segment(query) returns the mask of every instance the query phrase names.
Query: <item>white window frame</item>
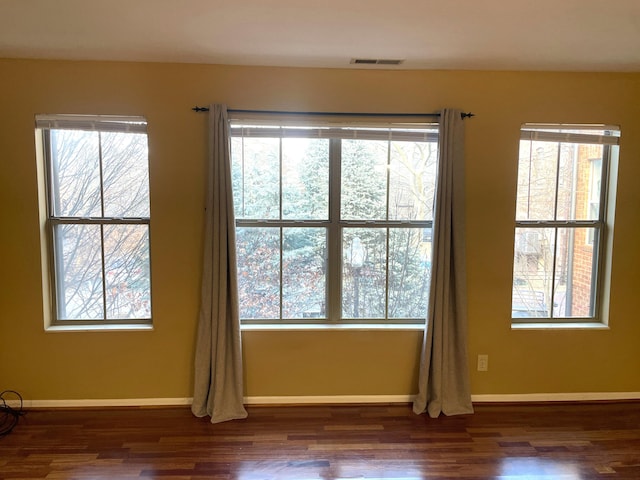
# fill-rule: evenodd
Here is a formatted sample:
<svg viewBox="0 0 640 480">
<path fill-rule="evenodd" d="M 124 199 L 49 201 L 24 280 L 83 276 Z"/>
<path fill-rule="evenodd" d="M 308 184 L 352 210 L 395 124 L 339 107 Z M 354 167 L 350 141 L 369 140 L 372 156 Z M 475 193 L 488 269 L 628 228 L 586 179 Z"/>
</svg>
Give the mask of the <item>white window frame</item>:
<svg viewBox="0 0 640 480">
<path fill-rule="evenodd" d="M 62 225 L 98 225 L 102 233 L 104 226 L 121 225 L 142 225 L 148 229 L 149 279 L 149 312 L 151 312 L 151 223 L 150 216 L 138 217 L 122 217 L 104 216 L 80 217 L 55 215 L 53 195 L 52 149 L 50 139 L 50 130 L 73 130 L 82 131 L 135 133 L 147 135 L 147 123 L 145 117 L 92 115 L 36 115 L 36 148 L 38 160 L 38 177 L 40 205 L 41 233 L 41 250 L 43 274 L 43 288 L 45 329 L 53 331 L 78 330 L 152 329 L 152 315 L 137 318 L 107 318 L 106 307 L 105 265 L 103 260 L 101 267 L 103 299 L 103 319 L 59 319 L 59 286 L 62 266 L 60 247 L 55 238 L 56 227 Z M 102 196 L 104 187 L 101 177 L 99 187 Z M 147 177 L 149 173 L 149 159 L 147 154 Z M 104 256 L 104 245 L 102 237 L 100 243 Z M 100 150 L 100 163 L 102 166 L 102 154 Z"/>
<path fill-rule="evenodd" d="M 232 117 L 230 133 L 231 137 L 243 137 L 292 138 L 300 137 L 329 139 L 329 211 L 327 220 L 263 220 L 236 218 L 236 227 L 274 227 L 280 229 L 280 243 L 283 237 L 282 229 L 289 227 L 318 227 L 327 229 L 327 260 L 325 318 L 302 318 L 290 319 L 282 318 L 282 301 L 280 307 L 280 319 L 241 319 L 242 326 L 271 326 L 284 327 L 296 325 L 339 325 L 343 326 L 374 325 L 423 326 L 426 318 L 387 318 L 388 300 L 385 307 L 385 318 L 342 318 L 342 233 L 344 228 L 387 228 L 413 228 L 425 230 L 433 229 L 433 220 L 408 221 L 394 220 L 344 220 L 340 218 L 341 201 L 341 174 L 340 170 L 341 144 L 342 139 L 351 139 L 395 141 L 420 141 L 438 143 L 438 124 L 433 122 L 401 125 L 365 122 L 349 125 L 311 121 L 297 121 L 292 123 L 281 118 L 266 120 L 245 119 L 240 116 Z M 252 129 L 248 126 L 259 124 L 259 128 Z M 306 128 L 288 128 L 288 125 Z M 282 299 L 282 283 L 280 283 L 280 294 Z M 426 297 L 428 302 L 428 291 Z"/>
<path fill-rule="evenodd" d="M 554 316 L 553 300 L 548 305 L 548 316 L 534 317 L 515 317 L 513 313 L 515 293 L 515 259 L 518 248 L 518 238 L 516 234 L 514 245 L 512 295 L 512 326 L 519 327 L 542 325 L 559 325 L 572 326 L 608 325 L 613 228 L 615 213 L 615 200 L 620 131 L 619 127 L 606 125 L 534 124 L 524 124 L 521 129 L 520 140 L 580 144 L 603 145 L 598 219 L 564 220 L 547 219 L 543 220 L 518 220 L 516 215 L 515 228 L 539 229 L 552 229 L 556 238 L 559 229 L 575 229 L 583 227 L 592 227 L 594 233 L 590 238 L 588 234 L 586 245 L 592 247 L 593 262 L 591 294 L 591 311 L 589 315 L 569 317 L 563 316 Z M 593 180 L 590 171 L 586 196 L 591 197 Z M 591 208 L 594 198 L 587 198 L 587 209 Z M 551 291 L 551 300 L 554 299 L 555 279 Z M 553 259 L 557 247 L 555 241 Z M 569 132 L 578 130 L 582 133 Z M 556 194 L 559 187 L 556 183 Z M 603 136 L 600 131 L 606 132 Z"/>
<path fill-rule="evenodd" d="M 603 179 L 602 170 L 602 166 L 603 158 L 594 158 L 590 160 L 589 184 L 588 205 L 589 211 L 593 211 L 594 204 L 600 205 L 602 201 L 602 183 Z M 586 239 L 586 244 L 592 246 L 594 243 L 594 235 L 588 235 Z M 596 178 L 596 172 L 600 173 Z"/>
</svg>

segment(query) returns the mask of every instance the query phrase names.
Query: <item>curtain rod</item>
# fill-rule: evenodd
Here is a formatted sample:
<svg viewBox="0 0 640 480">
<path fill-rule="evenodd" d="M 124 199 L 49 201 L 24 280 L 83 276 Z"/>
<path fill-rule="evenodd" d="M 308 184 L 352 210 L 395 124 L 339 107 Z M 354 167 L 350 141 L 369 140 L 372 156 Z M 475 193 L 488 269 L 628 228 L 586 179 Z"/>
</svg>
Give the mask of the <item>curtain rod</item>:
<svg viewBox="0 0 640 480">
<path fill-rule="evenodd" d="M 383 117 L 440 117 L 440 112 L 430 113 L 374 113 L 356 112 L 352 113 L 344 112 L 314 112 L 308 111 L 304 112 L 290 111 L 251 110 L 236 109 L 228 109 L 228 113 L 253 114 L 293 115 L 322 116 L 336 116 Z M 202 107 L 196 106 L 191 109 L 196 112 L 205 112 L 209 111 L 209 107 Z M 470 112 L 463 113 L 461 113 L 461 118 L 470 118 L 476 115 Z"/>
</svg>

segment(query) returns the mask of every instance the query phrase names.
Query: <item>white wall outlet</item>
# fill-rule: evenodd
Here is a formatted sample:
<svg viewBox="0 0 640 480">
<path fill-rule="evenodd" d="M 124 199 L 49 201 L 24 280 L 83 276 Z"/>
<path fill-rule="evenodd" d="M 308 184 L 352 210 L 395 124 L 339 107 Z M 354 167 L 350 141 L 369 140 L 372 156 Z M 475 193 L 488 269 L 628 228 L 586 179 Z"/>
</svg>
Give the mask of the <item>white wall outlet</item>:
<svg viewBox="0 0 640 480">
<path fill-rule="evenodd" d="M 486 354 L 479 354 L 477 358 L 477 370 L 480 371 L 488 371 L 488 355 Z"/>
</svg>

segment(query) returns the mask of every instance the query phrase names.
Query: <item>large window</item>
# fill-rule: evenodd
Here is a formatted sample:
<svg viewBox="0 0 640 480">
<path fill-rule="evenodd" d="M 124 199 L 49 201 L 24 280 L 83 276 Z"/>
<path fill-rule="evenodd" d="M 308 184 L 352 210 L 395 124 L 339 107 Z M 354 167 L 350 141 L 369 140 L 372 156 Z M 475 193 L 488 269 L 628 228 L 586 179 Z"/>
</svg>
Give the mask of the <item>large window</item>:
<svg viewBox="0 0 640 480">
<path fill-rule="evenodd" d="M 56 115 L 36 117 L 36 122 L 43 151 L 46 204 L 45 226 L 50 275 L 47 282 L 51 291 L 52 325 L 128 324 L 149 323 L 151 318 L 149 232 L 150 224 L 148 157 L 146 125 L 144 118 Z"/>
<path fill-rule="evenodd" d="M 432 125 L 419 128 L 363 128 L 254 126 L 232 123 L 232 170 L 237 239 L 240 315 L 243 323 L 424 323 L 426 315 L 430 275 L 433 206 L 437 160 L 437 127 Z"/>
<path fill-rule="evenodd" d="M 599 126 L 526 125 L 521 130 L 518 178 L 512 300 L 512 315 L 514 322 L 568 322 L 601 321 L 604 275 L 608 268 L 605 262 L 606 242 L 611 225 L 612 190 L 607 189 L 612 159 L 616 158 L 619 132 L 616 128 Z"/>
</svg>

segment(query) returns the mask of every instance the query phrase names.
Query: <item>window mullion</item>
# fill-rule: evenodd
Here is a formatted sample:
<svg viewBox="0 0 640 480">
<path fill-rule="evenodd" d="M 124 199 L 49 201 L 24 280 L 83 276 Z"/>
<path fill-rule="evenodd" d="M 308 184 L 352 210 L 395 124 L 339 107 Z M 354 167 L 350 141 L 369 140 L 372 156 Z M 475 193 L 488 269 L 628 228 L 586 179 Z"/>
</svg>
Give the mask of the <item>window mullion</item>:
<svg viewBox="0 0 640 480">
<path fill-rule="evenodd" d="M 244 219 L 246 210 L 245 209 L 245 151 L 245 139 L 243 135 L 241 142 L 242 147 L 241 160 L 242 175 L 241 184 L 241 214 Z"/>
<path fill-rule="evenodd" d="M 553 309 L 556 286 L 556 275 L 558 232 L 558 227 L 555 227 L 553 231 L 554 240 L 553 245 L 553 252 L 551 274 L 551 292 L 549 302 L 549 316 L 552 320 L 554 317 L 554 313 Z M 554 220 L 557 221 L 558 217 L 559 188 L 562 148 L 562 143 L 558 142 L 557 146 L 556 167 L 556 174 L 554 194 Z"/>
<path fill-rule="evenodd" d="M 104 224 L 100 223 L 100 228 L 101 263 L 102 288 L 103 304 L 103 320 L 108 320 L 107 309 L 107 301 L 106 290 L 107 292 L 106 280 L 105 265 Z M 102 132 L 98 132 L 98 146 L 99 164 L 100 194 L 101 218 L 105 218 L 104 199 L 104 184 L 103 161 L 102 138 Z"/>
<path fill-rule="evenodd" d="M 280 226 L 279 231 L 279 281 L 280 285 L 279 292 L 279 317 L 282 321 L 283 317 L 284 310 L 283 306 L 284 296 L 283 289 L 284 291 L 284 275 L 283 271 L 284 263 L 283 256 L 284 258 L 284 228 Z"/>
<path fill-rule="evenodd" d="M 102 138 L 102 132 L 98 132 L 98 146 L 99 168 L 100 194 L 101 218 L 105 218 L 104 199 L 104 182 L 103 161 Z"/>
<path fill-rule="evenodd" d="M 558 199 L 559 193 L 560 171 L 560 163 L 561 159 L 562 143 L 558 142 L 557 147 L 558 148 L 556 162 L 556 176 L 555 180 L 554 203 L 554 220 L 558 220 Z"/>
<path fill-rule="evenodd" d="M 390 244 L 389 240 L 390 234 L 390 228 L 388 227 L 384 230 L 386 230 L 385 248 L 386 250 L 385 267 L 386 270 L 385 275 L 385 296 L 384 315 L 384 319 L 389 320 L 389 313 L 388 309 L 389 303 L 389 269 L 390 265 L 389 258 L 390 254 L 389 250 Z"/>
<path fill-rule="evenodd" d="M 98 225 L 102 224 L 107 225 L 150 225 L 150 217 L 128 217 L 124 218 L 118 217 L 106 217 L 102 218 L 98 217 L 70 217 L 51 217 L 50 221 L 57 225 L 77 225 L 81 224 L 94 225 Z"/>
<path fill-rule="evenodd" d="M 284 228 L 281 224 L 279 228 L 279 288 L 279 317 L 282 321 L 284 310 L 283 306 L 284 296 L 284 275 L 283 271 L 284 263 Z M 279 168 L 278 176 L 279 208 L 279 221 L 282 222 L 283 216 L 283 140 L 281 136 L 279 139 L 279 147 L 278 151 L 279 155 L 278 170 Z"/>
<path fill-rule="evenodd" d="M 389 265 L 390 267 L 389 258 L 390 254 L 389 249 L 390 244 L 389 240 L 390 234 L 390 229 L 388 225 L 390 218 L 390 189 L 391 155 L 391 138 L 387 143 L 386 187 L 386 219 L 387 225 L 385 229 L 386 233 L 385 242 L 385 273 L 384 314 L 384 318 L 388 320 L 389 316 L 388 308 L 389 302 Z"/>
<path fill-rule="evenodd" d="M 596 220 L 556 220 L 552 221 L 522 220 L 516 220 L 515 225 L 516 227 L 525 228 L 546 228 L 579 227 L 596 227 L 600 226 L 600 222 Z"/>
<path fill-rule="evenodd" d="M 107 309 L 107 298 L 106 293 L 107 289 L 106 285 L 105 262 L 105 256 L 104 233 L 104 227 L 106 227 L 102 224 L 100 225 L 101 247 L 101 271 L 102 279 L 103 313 L 103 320 L 108 320 Z"/>
<path fill-rule="evenodd" d="M 341 139 L 330 139 L 329 150 L 329 212 L 327 268 L 326 283 L 326 315 L 328 323 L 336 323 L 342 318 L 341 305 L 342 301 L 341 294 L 342 287 L 341 256 L 342 247 L 340 214 L 341 200 Z"/>
<path fill-rule="evenodd" d="M 279 215 L 279 220 L 282 221 L 283 219 L 283 168 L 283 139 L 279 137 L 279 147 L 278 151 L 279 155 L 278 168 L 278 187 L 279 203 L 278 207 Z"/>
<path fill-rule="evenodd" d="M 553 310 L 555 294 L 556 284 L 556 271 L 558 239 L 558 228 L 555 228 L 553 233 L 554 237 L 552 264 L 551 275 L 551 293 L 549 301 L 549 316 L 552 320 L 554 318 L 554 314 Z"/>
</svg>

